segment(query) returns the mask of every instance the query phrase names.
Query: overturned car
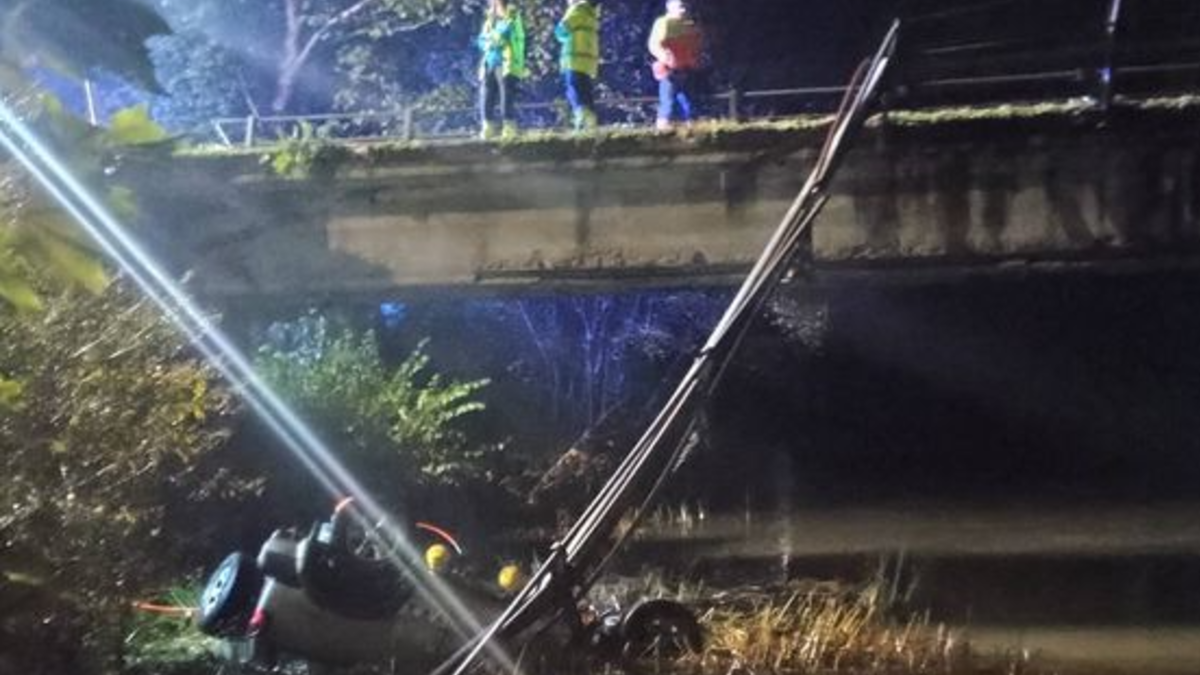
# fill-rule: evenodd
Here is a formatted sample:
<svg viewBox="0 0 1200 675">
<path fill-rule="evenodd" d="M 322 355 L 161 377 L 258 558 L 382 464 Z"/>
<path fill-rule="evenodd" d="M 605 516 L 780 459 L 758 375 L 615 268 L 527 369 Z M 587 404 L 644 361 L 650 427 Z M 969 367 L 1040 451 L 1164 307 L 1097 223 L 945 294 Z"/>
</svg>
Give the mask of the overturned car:
<svg viewBox="0 0 1200 675">
<path fill-rule="evenodd" d="M 396 661 L 408 667 L 431 669 L 446 660 L 471 636 L 421 586 L 433 582 L 444 585 L 478 627 L 496 619 L 522 576 L 511 566 L 502 569 L 495 585 L 476 581 L 465 574 L 466 565 L 450 563 L 466 552 L 447 530 L 418 522 L 425 579 L 413 579 L 410 566 L 397 564 L 395 547 L 386 541 L 386 528 L 366 528 L 352 501 L 344 499 L 327 521 L 316 523 L 304 535 L 293 529 L 278 529 L 270 535 L 254 558 L 238 551 L 228 555 L 209 576 L 201 595 L 195 623 L 202 632 L 220 639 L 224 657 L 269 668 L 290 660 L 302 660 L 313 666 L 339 666 Z M 700 626 L 689 609 L 669 600 L 647 599 L 627 607 L 580 608 L 582 634 L 565 637 L 565 643 L 582 642 L 596 658 L 620 658 L 647 653 L 676 654 L 701 648 Z"/>
</svg>

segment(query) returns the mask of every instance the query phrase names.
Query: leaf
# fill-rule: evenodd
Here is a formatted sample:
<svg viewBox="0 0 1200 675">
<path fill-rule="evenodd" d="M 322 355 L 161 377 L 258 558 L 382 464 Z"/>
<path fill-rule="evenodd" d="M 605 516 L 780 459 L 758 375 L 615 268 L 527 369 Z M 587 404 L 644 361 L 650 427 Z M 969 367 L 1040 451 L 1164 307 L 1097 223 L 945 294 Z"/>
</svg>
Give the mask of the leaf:
<svg viewBox="0 0 1200 675">
<path fill-rule="evenodd" d="M 197 377 L 194 381 L 192 389 L 191 413 L 192 418 L 198 421 L 204 421 L 206 418 L 206 403 L 208 392 L 208 383 L 206 379 Z"/>
<path fill-rule="evenodd" d="M 14 250 L 39 271 L 68 284 L 80 286 L 93 293 L 98 293 L 108 286 L 109 277 L 100 259 L 78 237 L 74 228 L 61 212 L 43 209 L 27 212 L 23 227 L 19 228 L 20 235 L 14 245 Z"/>
<path fill-rule="evenodd" d="M 49 237 L 41 239 L 41 245 L 52 272 L 64 280 L 75 283 L 92 293 L 99 293 L 108 285 L 109 277 L 102 263 L 95 257 L 63 240 Z"/>
<path fill-rule="evenodd" d="M 19 405 L 21 396 L 24 388 L 21 382 L 0 376 L 0 410 L 13 409 Z"/>
<path fill-rule="evenodd" d="M 109 140 L 118 145 L 144 145 L 163 142 L 169 140 L 170 136 L 163 128 L 151 119 L 148 106 L 144 103 L 115 112 L 111 119 L 107 134 Z"/>
<path fill-rule="evenodd" d="M 17 268 L 15 263 L 9 258 L 0 258 L 0 299 L 18 312 L 33 312 L 40 311 L 43 307 L 40 297 L 26 276 Z"/>
</svg>

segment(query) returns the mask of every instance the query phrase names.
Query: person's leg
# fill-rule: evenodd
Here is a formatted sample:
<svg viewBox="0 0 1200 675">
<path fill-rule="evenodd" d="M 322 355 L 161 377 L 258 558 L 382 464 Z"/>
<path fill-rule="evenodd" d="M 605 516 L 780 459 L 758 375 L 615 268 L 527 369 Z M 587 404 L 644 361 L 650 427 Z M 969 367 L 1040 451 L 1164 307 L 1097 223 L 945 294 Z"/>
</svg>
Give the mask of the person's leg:
<svg viewBox="0 0 1200 675">
<path fill-rule="evenodd" d="M 497 71 L 490 69 L 485 71 L 481 87 L 481 100 L 480 104 L 481 114 L 481 138 L 486 139 L 493 138 L 497 132 L 497 126 L 495 122 L 495 114 L 500 94 L 498 90 Z"/>
<path fill-rule="evenodd" d="M 500 78 L 500 105 L 502 121 L 502 137 L 511 138 L 517 134 L 517 128 L 515 102 L 518 79 L 512 76 L 508 76 Z"/>
<path fill-rule="evenodd" d="M 695 79 L 691 73 L 687 71 L 679 72 L 674 84 L 675 92 L 675 102 L 678 106 L 680 113 L 680 118 L 683 122 L 688 123 L 692 122 L 693 112 L 693 96 Z"/>
<path fill-rule="evenodd" d="M 669 75 L 659 80 L 659 100 L 657 112 L 656 127 L 659 130 L 669 130 L 671 127 L 671 120 L 675 98 L 675 88 L 672 80 L 672 76 Z"/>
<path fill-rule="evenodd" d="M 563 74 L 565 89 L 565 94 L 571 109 L 572 119 L 577 130 L 580 117 L 581 103 L 577 79 L 578 74 L 570 70 L 566 70 Z"/>
<path fill-rule="evenodd" d="M 579 112 L 576 123 L 577 130 L 593 130 L 597 128 L 598 122 L 595 106 L 594 79 L 589 76 L 581 73 L 577 73 L 579 94 Z"/>
</svg>

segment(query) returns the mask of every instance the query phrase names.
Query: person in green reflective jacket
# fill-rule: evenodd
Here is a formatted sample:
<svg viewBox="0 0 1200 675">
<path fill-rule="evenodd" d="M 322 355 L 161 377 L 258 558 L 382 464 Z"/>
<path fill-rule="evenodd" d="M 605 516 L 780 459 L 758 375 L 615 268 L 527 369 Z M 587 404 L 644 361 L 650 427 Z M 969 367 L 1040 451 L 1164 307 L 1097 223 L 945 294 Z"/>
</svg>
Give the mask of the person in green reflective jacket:
<svg viewBox="0 0 1200 675">
<path fill-rule="evenodd" d="M 485 139 L 494 138 L 500 128 L 504 137 L 511 137 L 516 135 L 515 98 L 519 80 L 527 76 L 525 53 L 525 31 L 520 11 L 508 0 L 490 0 L 484 23 L 476 42 L 482 54 L 479 70 L 480 94 L 481 137 Z"/>
<path fill-rule="evenodd" d="M 594 92 L 600 59 L 599 30 L 599 11 L 596 0 L 572 0 L 560 22 L 556 25 L 555 36 L 561 44 L 560 68 L 563 75 L 567 98 L 572 110 L 575 131 L 593 130 L 597 125 Z"/>
</svg>

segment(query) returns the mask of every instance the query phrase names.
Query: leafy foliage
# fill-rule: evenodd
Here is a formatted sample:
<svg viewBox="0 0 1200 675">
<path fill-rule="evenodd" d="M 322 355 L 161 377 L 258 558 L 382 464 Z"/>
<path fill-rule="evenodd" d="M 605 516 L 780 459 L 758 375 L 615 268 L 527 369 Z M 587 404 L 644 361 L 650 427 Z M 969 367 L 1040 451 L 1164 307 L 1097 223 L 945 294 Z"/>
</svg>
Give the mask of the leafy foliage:
<svg viewBox="0 0 1200 675">
<path fill-rule="evenodd" d="M 157 90 L 145 44 L 150 36 L 169 33 L 170 29 L 156 12 L 132 0 L 99 0 L 81 4 L 66 0 L 23 1 L 0 8 L 0 90 L 4 104 L 36 121 L 60 150 L 67 150 L 85 180 L 102 174 L 101 160 L 113 146 L 157 142 L 165 136 L 142 110 L 119 115 L 111 132 L 98 132 L 65 115 L 56 100 L 39 95 L 24 77 L 21 67 L 32 62 L 79 76 L 93 68 L 103 68 L 140 83 L 148 90 Z M 0 303 L 19 312 L 39 311 L 42 303 L 28 275 L 34 269 L 98 293 L 107 283 L 107 274 L 62 212 L 50 206 L 33 186 L 29 177 L 9 159 L 0 164 Z M 0 410 L 15 406 L 24 387 L 0 367 Z M 117 210 L 132 204 L 128 191 L 115 189 L 109 195 Z"/>
<path fill-rule="evenodd" d="M 30 176 L 10 158 L 0 158 L 0 302 L 17 311 L 37 311 L 42 305 L 27 275 L 30 269 L 42 270 L 96 292 L 107 283 L 102 265 L 90 253 L 67 216 L 44 199 Z M 15 86 L 4 95 L 5 105 L 19 108 L 27 117 L 32 128 L 39 133 L 72 164 L 72 170 L 81 178 L 95 182 L 103 173 L 104 163 L 111 152 L 123 146 L 160 142 L 166 139 L 166 133 L 150 120 L 146 110 L 140 107 L 118 113 L 110 130 L 97 130 L 67 114 L 57 99 L 36 93 L 15 67 L 11 55 L 6 52 L 0 55 L 0 67 Z M 25 2 L 7 10 L 5 30 L 15 30 L 27 23 L 48 31 L 47 16 L 65 21 L 82 21 L 80 16 L 61 16 L 70 10 L 59 2 L 48 2 L 35 9 Z M 92 54 L 85 50 L 77 63 L 111 64 L 103 54 Z M 129 30 L 151 29 L 153 20 L 139 15 Z M 111 193 L 115 203 L 128 203 L 126 192 Z M 114 9 L 121 17 L 123 12 L 141 12 L 120 6 Z M 124 60 L 136 60 L 137 54 L 121 53 Z"/>
<path fill-rule="evenodd" d="M 165 130 L 150 118 L 148 106 L 144 105 L 140 105 L 119 111 L 112 116 L 107 133 L 108 138 L 115 143 L 126 146 L 150 145 L 164 142 L 169 140 L 169 136 Z"/>
<path fill-rule="evenodd" d="M 165 536 L 167 524 L 214 504 L 242 498 L 257 491 L 257 481 L 235 477 L 218 458 L 237 408 L 231 393 L 219 384 L 211 368 L 197 360 L 163 316 L 148 302 L 139 300 L 120 283 L 96 296 L 63 290 L 51 281 L 36 278 L 46 308 L 31 316 L 0 315 L 0 366 L 24 384 L 20 404 L 0 417 L 0 497 L 6 508 L 0 512 L 0 572 L 37 574 L 47 602 L 39 609 L 50 621 L 82 623 L 95 643 L 100 626 L 112 626 L 133 594 L 158 580 L 199 538 L 172 539 Z M 113 644 L 99 645 L 100 652 L 112 652 Z"/>
<path fill-rule="evenodd" d="M 145 43 L 152 36 L 170 33 L 170 27 L 154 10 L 135 0 L 19 0 L 0 9 L 0 60 L 26 65 L 34 64 L 58 70 L 67 74 L 82 77 L 92 68 L 101 68 L 118 74 L 140 85 L 149 91 L 159 91 Z"/>
<path fill-rule="evenodd" d="M 34 280 L 39 275 L 49 277 L 57 284 L 81 287 L 93 293 L 100 293 L 108 283 L 108 274 L 99 258 L 66 213 L 48 201 L 29 174 L 12 159 L 0 160 L 0 305 L 6 310 L 25 314 L 41 310 L 43 304 Z M 117 113 L 109 129 L 96 129 L 69 115 L 54 98 L 42 97 L 39 105 L 31 106 L 30 125 L 46 143 L 67 160 L 76 177 L 91 185 L 102 185 L 108 159 L 130 145 L 146 146 L 168 141 L 165 131 L 151 120 L 145 107 L 141 106 Z M 135 209 L 131 192 L 122 186 L 108 185 L 105 192 L 109 204 L 119 215 L 130 216 Z M 1 409 L 14 403 L 20 389 L 0 363 Z"/>
<path fill-rule="evenodd" d="M 188 0 L 158 0 L 158 4 L 181 32 L 208 35 L 239 54 L 253 98 L 263 102 L 262 109 L 277 112 L 294 111 L 315 99 L 323 109 L 332 96 L 328 84 L 344 49 L 352 51 L 357 46 L 413 33 L 427 27 L 445 25 L 483 5 L 477 0 L 462 3 L 449 0 L 220 0 L 198 4 Z M 396 53 L 385 58 L 357 62 L 371 67 L 357 70 L 357 77 L 387 89 L 396 71 L 390 67 L 393 62 L 411 63 Z M 347 52 L 346 63 L 355 62 L 355 57 Z M 429 45 L 415 47 L 418 52 Z"/>
<path fill-rule="evenodd" d="M 304 121 L 293 129 L 291 136 L 284 139 L 271 150 L 260 158 L 261 163 L 270 167 L 272 173 L 282 178 L 300 180 L 322 175 L 335 169 L 340 160 L 347 154 L 347 148 L 328 142 L 328 127 L 316 127 Z"/>
<path fill-rule="evenodd" d="M 158 97 L 153 104 L 154 119 L 169 127 L 184 130 L 192 130 L 207 125 L 216 118 L 246 114 L 246 92 L 244 88 L 245 65 L 234 51 L 215 42 L 197 31 L 153 38 L 150 43 L 150 51 L 156 73 L 164 91 L 164 96 Z"/>
<path fill-rule="evenodd" d="M 483 451 L 469 447 L 466 436 L 455 423 L 485 407 L 475 397 L 488 381 L 457 381 L 429 371 L 430 361 L 423 343 L 395 368 L 389 368 L 380 360 L 373 333 L 331 332 L 325 319 L 312 316 L 285 327 L 276 327 L 274 342 L 260 349 L 256 363 L 259 372 L 301 411 L 353 463 L 364 469 L 359 475 L 387 477 L 391 485 L 399 478 L 432 485 L 457 483 L 483 474 Z"/>
</svg>

